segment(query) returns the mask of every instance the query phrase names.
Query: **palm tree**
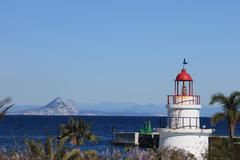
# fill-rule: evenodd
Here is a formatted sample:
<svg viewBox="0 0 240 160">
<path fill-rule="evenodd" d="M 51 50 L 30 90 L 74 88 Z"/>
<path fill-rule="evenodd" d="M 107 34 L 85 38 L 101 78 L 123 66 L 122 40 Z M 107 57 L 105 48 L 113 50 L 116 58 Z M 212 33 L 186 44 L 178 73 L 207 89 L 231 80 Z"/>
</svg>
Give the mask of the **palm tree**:
<svg viewBox="0 0 240 160">
<path fill-rule="evenodd" d="M 210 105 L 216 104 L 216 103 L 220 104 L 223 110 L 223 112 L 219 112 L 213 115 L 212 119 L 211 120 L 212 125 L 216 125 L 219 121 L 226 119 L 228 124 L 229 131 L 229 135 L 230 139 L 232 139 L 234 135 L 236 126 L 237 124 L 240 120 L 240 111 L 239 113 L 240 105 L 240 92 L 238 91 L 234 91 L 228 96 L 223 95 L 225 94 L 219 93 L 212 95 L 210 102 Z"/>
<path fill-rule="evenodd" d="M 39 139 L 38 141 L 32 140 L 27 140 L 25 141 L 26 147 L 27 155 L 30 159 L 37 160 L 45 159 L 47 160 L 51 160 L 53 156 L 52 147 L 52 139 L 51 137 L 47 137 L 45 144 L 43 144 Z"/>
<path fill-rule="evenodd" d="M 25 144 L 26 144 L 27 158 L 34 160 L 76 160 L 80 159 L 80 155 L 81 153 L 79 149 L 71 149 L 64 147 L 64 146 L 66 139 L 64 138 L 60 140 L 59 141 L 56 145 L 56 148 L 53 142 L 53 138 L 51 137 L 47 137 L 45 143 L 39 140 L 38 141 L 32 140 L 26 140 Z"/>
<path fill-rule="evenodd" d="M 77 145 L 84 145 L 84 144 L 86 140 L 91 142 L 96 143 L 97 139 L 97 137 L 90 131 L 91 127 L 92 126 L 84 122 L 84 120 L 80 118 L 80 119 L 75 118 L 71 117 L 68 122 L 67 124 L 61 124 L 60 127 L 60 135 L 58 138 L 60 139 L 65 138 L 70 139 L 71 143 Z"/>
</svg>

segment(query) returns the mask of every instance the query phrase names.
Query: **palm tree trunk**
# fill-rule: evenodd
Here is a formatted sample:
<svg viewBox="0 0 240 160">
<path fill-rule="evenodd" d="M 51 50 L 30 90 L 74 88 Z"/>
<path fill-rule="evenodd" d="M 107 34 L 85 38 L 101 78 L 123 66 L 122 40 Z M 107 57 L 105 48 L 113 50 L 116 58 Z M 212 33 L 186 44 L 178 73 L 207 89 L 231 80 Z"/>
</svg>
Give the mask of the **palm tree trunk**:
<svg viewBox="0 0 240 160">
<path fill-rule="evenodd" d="M 229 129 L 229 138 L 232 139 L 233 138 L 232 135 L 232 130 L 230 126 Z"/>
<path fill-rule="evenodd" d="M 228 123 L 229 134 L 229 138 L 232 139 L 233 138 L 232 135 L 232 131 L 231 127 L 232 129 L 231 125 L 232 126 L 230 121 L 228 117 L 227 121 Z"/>
<path fill-rule="evenodd" d="M 230 124 L 230 138 L 231 140 L 234 136 L 235 132 L 235 128 L 236 124 L 235 123 L 231 123 L 233 124 Z"/>
<path fill-rule="evenodd" d="M 229 131 L 229 138 L 232 139 L 233 139 L 235 132 L 236 123 L 234 122 L 232 122 L 228 121 Z"/>
</svg>

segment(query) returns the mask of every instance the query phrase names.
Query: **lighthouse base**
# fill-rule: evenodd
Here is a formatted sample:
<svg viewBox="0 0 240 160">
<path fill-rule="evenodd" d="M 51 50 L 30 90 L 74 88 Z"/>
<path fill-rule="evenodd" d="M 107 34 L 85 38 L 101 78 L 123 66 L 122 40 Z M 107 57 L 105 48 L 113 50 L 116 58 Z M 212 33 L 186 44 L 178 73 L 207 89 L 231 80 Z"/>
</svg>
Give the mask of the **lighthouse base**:
<svg viewBox="0 0 240 160">
<path fill-rule="evenodd" d="M 203 156 L 208 150 L 209 135 L 212 133 L 212 129 L 178 129 L 164 128 L 160 128 L 158 129 L 159 135 L 159 147 L 167 147 L 174 148 L 183 149 L 195 155 L 195 157 L 199 160 L 203 159 Z"/>
</svg>

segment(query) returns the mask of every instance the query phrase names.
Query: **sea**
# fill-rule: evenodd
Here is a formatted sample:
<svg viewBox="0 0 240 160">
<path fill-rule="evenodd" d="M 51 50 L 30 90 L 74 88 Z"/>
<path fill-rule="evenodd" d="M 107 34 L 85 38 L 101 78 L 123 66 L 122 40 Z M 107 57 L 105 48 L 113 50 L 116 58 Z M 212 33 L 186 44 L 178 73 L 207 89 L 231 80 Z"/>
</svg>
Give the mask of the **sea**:
<svg viewBox="0 0 240 160">
<path fill-rule="evenodd" d="M 50 135 L 55 136 L 59 134 L 59 126 L 63 123 L 67 123 L 69 116 L 33 116 L 11 115 L 7 115 L 4 119 L 0 121 L 0 149 L 7 150 L 20 150 L 24 148 L 24 141 L 27 139 L 31 139 L 40 140 L 44 141 L 46 137 Z M 92 149 L 102 152 L 109 149 L 113 147 L 111 144 L 112 136 L 112 132 L 113 128 L 118 131 L 137 131 L 144 127 L 144 121 L 151 121 L 152 128 L 167 127 L 167 117 L 133 116 L 77 116 L 83 119 L 91 125 L 91 131 L 98 137 L 98 141 L 95 145 L 87 142 L 82 146 L 79 147 L 83 150 Z M 226 121 L 222 121 L 215 126 L 211 126 L 209 117 L 201 117 L 201 126 L 205 125 L 207 129 L 208 128 L 214 128 L 214 135 L 228 136 L 227 124 Z M 240 136 L 240 127 L 238 124 L 236 131 L 236 135 Z M 113 146 L 117 148 L 121 146 Z"/>
</svg>

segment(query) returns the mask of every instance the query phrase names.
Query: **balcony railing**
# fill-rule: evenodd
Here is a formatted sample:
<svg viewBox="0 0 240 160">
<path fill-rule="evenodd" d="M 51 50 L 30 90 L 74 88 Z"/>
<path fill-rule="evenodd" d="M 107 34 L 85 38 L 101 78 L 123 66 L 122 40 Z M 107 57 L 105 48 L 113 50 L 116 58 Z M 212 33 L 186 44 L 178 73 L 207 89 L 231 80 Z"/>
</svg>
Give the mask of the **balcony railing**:
<svg viewBox="0 0 240 160">
<path fill-rule="evenodd" d="M 181 128 L 200 128 L 200 118 L 198 117 L 168 117 L 168 128 L 178 129 Z"/>
<path fill-rule="evenodd" d="M 168 105 L 173 104 L 183 104 L 181 105 L 185 104 L 194 105 L 199 105 L 200 103 L 200 96 L 198 95 L 189 95 L 185 96 L 179 95 L 168 95 L 167 98 L 167 103 Z"/>
</svg>

